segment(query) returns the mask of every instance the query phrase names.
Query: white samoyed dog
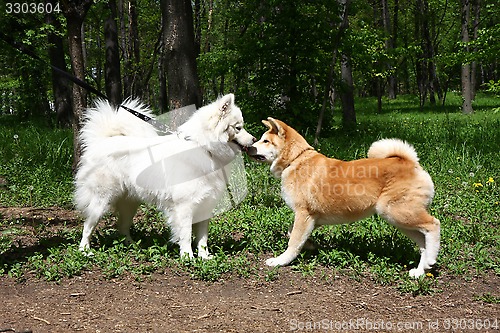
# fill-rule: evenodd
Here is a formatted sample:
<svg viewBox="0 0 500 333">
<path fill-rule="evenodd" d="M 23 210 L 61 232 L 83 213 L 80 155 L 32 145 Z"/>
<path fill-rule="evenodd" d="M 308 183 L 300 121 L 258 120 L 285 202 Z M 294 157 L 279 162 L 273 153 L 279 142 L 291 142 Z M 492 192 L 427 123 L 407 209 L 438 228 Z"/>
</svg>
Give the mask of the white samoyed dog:
<svg viewBox="0 0 500 333">
<path fill-rule="evenodd" d="M 79 248 L 86 252 L 90 247 L 90 239 L 101 217 L 110 210 L 118 215 L 117 224 L 118 231 L 131 241 L 130 228 L 139 205 L 143 202 L 153 204 L 166 213 L 172 234 L 172 241 L 180 245 L 180 255 L 194 257 L 191 245 L 193 230 L 198 256 L 205 259 L 210 258 L 207 244 L 209 219 L 227 185 L 226 167 L 240 151 L 251 145 L 257 140 L 243 128 L 243 119 L 241 111 L 234 103 L 234 94 L 229 94 L 199 109 L 171 135 L 160 136 L 152 125 L 136 117 L 122 108 L 117 109 L 104 100 L 98 100 L 95 107 L 87 110 L 80 136 L 83 150 L 75 181 L 75 203 L 85 219 L 82 237 Z M 150 111 L 137 100 L 129 100 L 122 105 L 153 118 Z"/>
</svg>

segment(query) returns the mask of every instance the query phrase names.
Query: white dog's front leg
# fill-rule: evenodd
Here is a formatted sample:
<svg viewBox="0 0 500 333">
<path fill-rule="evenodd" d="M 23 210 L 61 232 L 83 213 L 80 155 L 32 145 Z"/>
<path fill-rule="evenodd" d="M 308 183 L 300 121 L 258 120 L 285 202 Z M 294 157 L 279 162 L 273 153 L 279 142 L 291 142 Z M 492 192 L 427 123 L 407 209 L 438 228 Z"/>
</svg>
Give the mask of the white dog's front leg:
<svg viewBox="0 0 500 333">
<path fill-rule="evenodd" d="M 173 235 L 172 240 L 178 244 L 180 248 L 180 254 L 181 258 L 188 256 L 190 258 L 194 258 L 194 256 L 191 245 L 192 237 L 192 215 L 190 207 L 178 207 L 175 211 L 171 220 L 171 228 Z"/>
<path fill-rule="evenodd" d="M 195 224 L 193 226 L 195 237 L 195 242 L 197 249 L 198 253 L 198 257 L 200 257 L 205 260 L 213 258 L 208 249 L 207 240 L 208 242 L 208 232 L 209 220 L 205 220 Z"/>
<path fill-rule="evenodd" d="M 185 228 L 190 230 L 186 230 L 185 232 L 186 236 L 185 237 L 181 237 L 179 241 L 180 253 L 180 257 L 183 258 L 189 257 L 188 258 L 192 259 L 195 257 L 194 256 L 191 245 L 191 228 L 187 228 Z"/>
<path fill-rule="evenodd" d="M 306 213 L 296 212 L 293 228 L 291 232 L 287 250 L 279 256 L 277 257 L 266 260 L 266 265 L 271 266 L 283 266 L 287 265 L 295 259 L 298 255 L 314 229 L 315 223 L 314 219 Z"/>
</svg>

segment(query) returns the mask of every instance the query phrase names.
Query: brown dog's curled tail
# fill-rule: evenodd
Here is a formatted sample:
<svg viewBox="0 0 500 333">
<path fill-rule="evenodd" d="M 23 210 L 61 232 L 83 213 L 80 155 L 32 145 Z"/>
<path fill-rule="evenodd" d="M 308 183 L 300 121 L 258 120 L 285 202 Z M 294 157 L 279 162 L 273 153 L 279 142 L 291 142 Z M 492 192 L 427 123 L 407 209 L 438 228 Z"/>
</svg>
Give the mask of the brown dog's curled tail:
<svg viewBox="0 0 500 333">
<path fill-rule="evenodd" d="M 368 152 L 368 158 L 380 158 L 399 157 L 413 162 L 418 163 L 419 159 L 415 150 L 413 146 L 406 142 L 399 139 L 383 139 L 373 143 L 370 148 Z"/>
</svg>

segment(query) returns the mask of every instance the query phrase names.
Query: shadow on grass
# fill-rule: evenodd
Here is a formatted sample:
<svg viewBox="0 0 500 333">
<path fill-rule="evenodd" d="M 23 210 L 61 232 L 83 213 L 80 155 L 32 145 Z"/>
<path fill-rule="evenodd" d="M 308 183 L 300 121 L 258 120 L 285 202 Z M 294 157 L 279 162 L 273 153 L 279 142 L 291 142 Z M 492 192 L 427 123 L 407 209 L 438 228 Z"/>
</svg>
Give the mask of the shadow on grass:
<svg viewBox="0 0 500 333">
<path fill-rule="evenodd" d="M 319 263 L 328 266 L 341 267 L 345 267 L 357 264 L 356 259 L 366 263 L 375 264 L 375 261 L 382 261 L 392 264 L 407 265 L 409 266 L 419 262 L 420 255 L 415 243 L 400 233 L 396 230 L 390 233 L 382 232 L 374 232 L 373 228 L 369 228 L 365 231 L 359 231 L 363 226 L 346 225 L 344 226 L 334 226 L 322 231 L 315 233 L 312 238 L 315 246 L 315 250 L 305 250 L 304 258 L 307 259 L 317 257 Z"/>
<path fill-rule="evenodd" d="M 51 249 L 55 248 L 68 246 L 74 244 L 74 240 L 65 237 L 61 235 L 54 235 L 52 236 L 39 238 L 35 243 L 29 244 L 23 244 L 23 238 L 16 238 L 10 245 L 8 249 L 1 253 L 0 260 L 0 267 L 3 267 L 6 271 L 10 271 L 10 269 L 17 265 L 26 263 L 34 256 L 40 255 L 44 258 L 49 257 Z"/>
</svg>

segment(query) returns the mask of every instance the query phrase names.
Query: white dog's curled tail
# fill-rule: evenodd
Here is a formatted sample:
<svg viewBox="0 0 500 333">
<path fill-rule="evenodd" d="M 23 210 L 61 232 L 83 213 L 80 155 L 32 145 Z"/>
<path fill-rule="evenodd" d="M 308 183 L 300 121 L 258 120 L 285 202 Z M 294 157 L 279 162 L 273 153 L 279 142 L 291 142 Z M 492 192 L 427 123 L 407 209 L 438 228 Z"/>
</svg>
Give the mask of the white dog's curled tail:
<svg viewBox="0 0 500 333">
<path fill-rule="evenodd" d="M 368 151 L 368 158 L 378 158 L 399 157 L 413 162 L 418 163 L 419 159 L 415 150 L 413 146 L 406 142 L 399 139 L 383 139 L 373 143 Z"/>
<path fill-rule="evenodd" d="M 84 144 L 89 145 L 95 140 L 107 137 L 120 136 L 132 136 L 147 137 L 156 136 L 157 134 L 153 126 L 133 115 L 129 112 L 122 108 L 117 109 L 116 107 L 111 105 L 109 101 L 102 99 L 95 100 L 95 106 L 84 111 L 84 124 L 80 134 L 80 138 Z M 153 118 L 153 116 L 150 110 L 138 100 L 134 99 L 127 99 L 122 105 Z"/>
</svg>

